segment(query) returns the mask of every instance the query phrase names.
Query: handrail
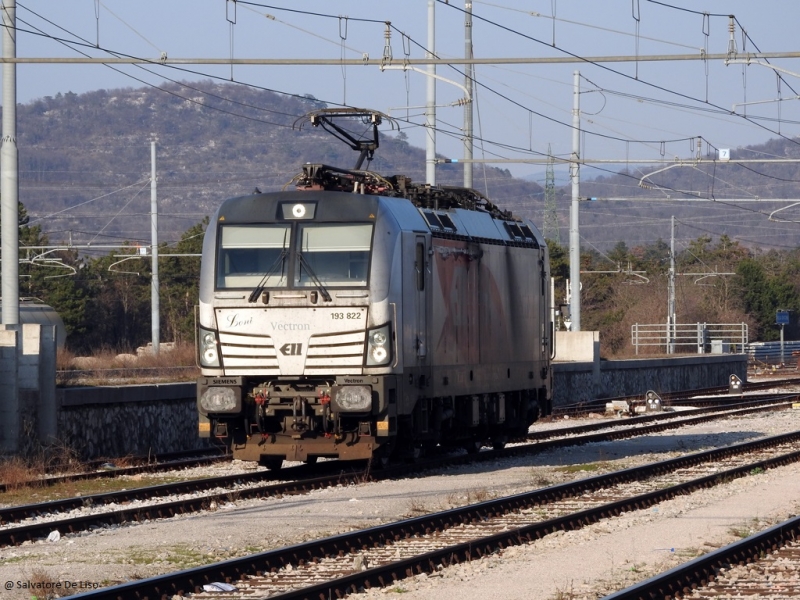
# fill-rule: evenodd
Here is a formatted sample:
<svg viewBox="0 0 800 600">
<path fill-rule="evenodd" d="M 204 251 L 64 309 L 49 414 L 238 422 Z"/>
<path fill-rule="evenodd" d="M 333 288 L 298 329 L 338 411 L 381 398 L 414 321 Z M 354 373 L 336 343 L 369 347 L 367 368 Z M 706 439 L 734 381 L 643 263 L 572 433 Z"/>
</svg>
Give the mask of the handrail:
<svg viewBox="0 0 800 600">
<path fill-rule="evenodd" d="M 631 341 L 638 355 L 639 346 L 664 346 L 668 354 L 673 354 L 675 346 L 693 346 L 699 354 L 713 351 L 715 342 L 722 344 L 726 342 L 734 346 L 737 353 L 743 353 L 748 342 L 749 333 L 747 323 L 696 323 L 674 324 L 665 323 L 651 324 L 642 324 L 636 323 L 631 326 Z"/>
</svg>

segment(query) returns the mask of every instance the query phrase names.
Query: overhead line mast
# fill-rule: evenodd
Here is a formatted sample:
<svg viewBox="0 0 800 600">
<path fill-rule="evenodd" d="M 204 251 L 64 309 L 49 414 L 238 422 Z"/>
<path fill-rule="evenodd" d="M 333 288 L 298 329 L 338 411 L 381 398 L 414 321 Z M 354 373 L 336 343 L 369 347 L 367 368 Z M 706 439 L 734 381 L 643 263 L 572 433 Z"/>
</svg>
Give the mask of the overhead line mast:
<svg viewBox="0 0 800 600">
<path fill-rule="evenodd" d="M 19 255 L 18 162 L 18 151 L 16 135 L 16 64 L 8 60 L 3 63 L 3 82 L 2 147 L 0 151 L 0 206 L 2 266 L 2 325 L 19 325 L 19 289 L 18 266 Z M 10 59 L 16 58 L 16 0 L 2 0 L 2 14 L 3 30 L 2 35 L 3 57 Z"/>
<path fill-rule="evenodd" d="M 551 152 L 550 144 L 548 147 L 548 158 L 545 183 L 545 208 L 543 232 L 546 239 L 552 240 L 561 245 L 559 222 L 557 212 L 554 169 L 554 161 Z"/>
</svg>

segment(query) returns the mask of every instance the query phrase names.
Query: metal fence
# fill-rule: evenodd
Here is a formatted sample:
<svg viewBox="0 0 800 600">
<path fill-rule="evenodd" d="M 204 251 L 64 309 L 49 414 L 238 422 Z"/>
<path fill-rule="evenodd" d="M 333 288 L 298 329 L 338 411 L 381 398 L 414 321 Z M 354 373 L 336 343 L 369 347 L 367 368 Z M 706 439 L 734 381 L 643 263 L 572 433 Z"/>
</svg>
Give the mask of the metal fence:
<svg viewBox="0 0 800 600">
<path fill-rule="evenodd" d="M 755 342 L 748 344 L 746 351 L 748 355 L 748 363 L 753 366 L 766 365 L 783 365 L 787 364 L 800 365 L 800 341 L 786 341 L 782 343 L 779 341 L 772 341 L 770 342 Z"/>
<path fill-rule="evenodd" d="M 673 324 L 641 324 L 637 323 L 632 325 L 631 332 L 632 343 L 638 356 L 640 347 L 659 347 L 668 354 L 681 353 L 715 354 L 732 353 L 744 353 L 748 342 L 748 327 L 746 323 L 719 324 L 707 323 Z"/>
</svg>

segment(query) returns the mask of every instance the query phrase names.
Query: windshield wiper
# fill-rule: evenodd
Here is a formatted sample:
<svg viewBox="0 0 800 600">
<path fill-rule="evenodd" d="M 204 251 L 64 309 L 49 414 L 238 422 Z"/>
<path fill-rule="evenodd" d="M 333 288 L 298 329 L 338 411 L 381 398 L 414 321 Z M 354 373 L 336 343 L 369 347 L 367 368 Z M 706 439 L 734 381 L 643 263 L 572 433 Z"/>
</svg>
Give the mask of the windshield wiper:
<svg viewBox="0 0 800 600">
<path fill-rule="evenodd" d="M 313 270 L 300 251 L 297 256 L 301 264 L 301 268 L 304 267 L 313 283 L 314 283 L 325 301 L 329 302 L 333 300 L 330 295 Z"/>
<path fill-rule="evenodd" d="M 277 269 L 280 266 L 282 277 L 283 275 L 283 267 L 288 253 L 286 248 L 284 247 L 281 252 L 272 265 L 262 278 L 257 286 L 251 293 L 248 299 L 248 302 L 252 303 L 256 301 L 265 287 L 265 283 L 269 278 Z"/>
</svg>

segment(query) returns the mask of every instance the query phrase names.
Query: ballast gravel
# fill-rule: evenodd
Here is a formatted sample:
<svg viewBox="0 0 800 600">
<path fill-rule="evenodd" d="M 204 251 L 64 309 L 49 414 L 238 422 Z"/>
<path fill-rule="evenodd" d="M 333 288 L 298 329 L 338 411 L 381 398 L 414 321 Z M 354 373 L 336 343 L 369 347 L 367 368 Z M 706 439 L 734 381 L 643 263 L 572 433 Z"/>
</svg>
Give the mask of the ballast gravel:
<svg viewBox="0 0 800 600">
<path fill-rule="evenodd" d="M 47 586 L 64 595 L 195 566 L 444 509 L 677 456 L 687 452 L 733 444 L 800 429 L 800 409 L 721 420 L 635 439 L 585 445 L 487 464 L 475 464 L 401 480 L 342 486 L 315 491 L 306 495 L 258 500 L 224 502 L 192 515 L 61 536 L 56 542 L 41 541 L 0 549 L 0 582 L 5 600 L 47 598 L 40 588 Z M 792 465 L 752 475 L 595 524 L 578 531 L 553 534 L 531 544 L 514 547 L 480 560 L 398 582 L 391 587 L 349 596 L 355 600 L 402 596 L 406 600 L 452 600 L 490 595 L 494 600 L 583 598 L 598 598 L 792 516 L 800 509 L 800 465 Z M 235 464 L 202 468 L 208 474 L 223 474 L 244 466 Z M 536 425 L 534 429 L 555 427 L 553 423 Z M 585 421 L 568 420 L 570 426 Z"/>
</svg>

